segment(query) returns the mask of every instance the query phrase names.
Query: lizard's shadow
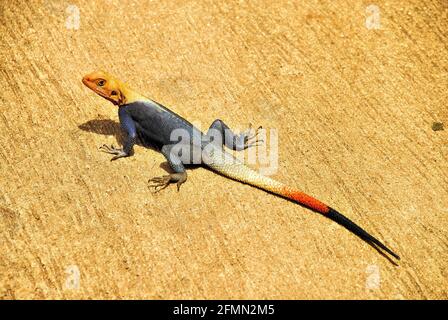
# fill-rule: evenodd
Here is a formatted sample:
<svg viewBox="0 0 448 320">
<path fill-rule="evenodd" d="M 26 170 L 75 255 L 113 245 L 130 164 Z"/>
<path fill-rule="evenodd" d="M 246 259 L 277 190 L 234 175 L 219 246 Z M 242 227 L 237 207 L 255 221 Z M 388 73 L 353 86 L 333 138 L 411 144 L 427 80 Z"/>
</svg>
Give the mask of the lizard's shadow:
<svg viewBox="0 0 448 320">
<path fill-rule="evenodd" d="M 107 136 L 114 136 L 116 140 L 118 145 L 123 145 L 124 141 L 124 136 L 121 129 L 120 123 L 109 119 L 93 119 L 95 120 L 90 120 L 78 126 L 81 130 Z M 144 143 L 139 139 L 137 139 L 136 144 L 143 147 L 155 150 L 155 151 L 159 151 L 158 147 L 152 144 Z"/>
</svg>

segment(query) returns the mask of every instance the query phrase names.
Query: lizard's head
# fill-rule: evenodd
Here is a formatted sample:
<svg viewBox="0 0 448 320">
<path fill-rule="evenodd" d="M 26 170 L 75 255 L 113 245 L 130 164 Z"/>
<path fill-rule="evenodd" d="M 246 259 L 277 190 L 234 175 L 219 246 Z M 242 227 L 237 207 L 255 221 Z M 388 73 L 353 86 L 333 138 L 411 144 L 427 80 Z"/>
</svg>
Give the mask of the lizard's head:
<svg viewBox="0 0 448 320">
<path fill-rule="evenodd" d="M 85 75 L 82 80 L 83 84 L 85 85 L 99 95 L 105 98 L 111 102 L 116 105 L 121 105 L 126 101 L 123 90 L 124 86 L 121 82 L 110 75 L 101 71 L 97 71 L 92 73 Z"/>
</svg>

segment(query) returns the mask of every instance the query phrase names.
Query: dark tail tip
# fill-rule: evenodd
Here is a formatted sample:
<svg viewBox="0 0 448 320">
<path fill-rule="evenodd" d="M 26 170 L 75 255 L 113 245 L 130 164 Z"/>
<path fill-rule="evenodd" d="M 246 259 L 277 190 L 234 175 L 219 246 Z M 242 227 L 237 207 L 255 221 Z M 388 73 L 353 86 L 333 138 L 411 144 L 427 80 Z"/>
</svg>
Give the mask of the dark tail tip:
<svg viewBox="0 0 448 320">
<path fill-rule="evenodd" d="M 379 248 L 385 251 L 398 260 L 401 258 L 377 239 L 368 233 L 356 224 L 346 217 L 337 211 L 331 208 L 330 209 L 326 216 L 344 227 L 355 234 L 368 243 L 372 245 L 377 248 Z"/>
</svg>

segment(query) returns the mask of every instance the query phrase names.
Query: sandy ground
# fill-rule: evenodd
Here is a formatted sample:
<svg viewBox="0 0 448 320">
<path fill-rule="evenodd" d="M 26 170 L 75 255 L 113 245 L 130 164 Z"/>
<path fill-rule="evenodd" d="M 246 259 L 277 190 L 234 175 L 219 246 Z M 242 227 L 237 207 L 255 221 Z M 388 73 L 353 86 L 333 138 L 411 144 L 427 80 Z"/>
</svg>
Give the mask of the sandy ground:
<svg viewBox="0 0 448 320">
<path fill-rule="evenodd" d="M 448 6 L 446 1 L 376 1 L 379 17 L 367 8 L 371 1 L 343 1 L 114 1 L 1 1 L 0 152 L 0 298 L 136 298 L 153 299 L 176 298 L 252 299 L 279 298 L 446 299 L 448 295 L 448 129 Z M 340 210 L 396 250 L 403 258 L 397 267 L 340 226 L 297 205 L 198 168 L 189 172 L 189 179 L 178 194 L 173 186 L 154 196 L 147 188 L 147 178 L 164 174 L 163 157 L 156 151 L 137 146 L 133 157 L 113 162 L 97 148 L 104 143 L 115 144 L 121 140 L 116 107 L 81 85 L 82 75 L 100 68 L 118 76 L 143 93 L 206 128 L 216 117 L 241 130 L 249 123 L 278 131 L 278 169 L 273 177 L 302 189 Z M 433 122 L 443 122 L 446 130 L 432 130 Z M 75 17 L 79 8 L 80 26 Z"/>
</svg>

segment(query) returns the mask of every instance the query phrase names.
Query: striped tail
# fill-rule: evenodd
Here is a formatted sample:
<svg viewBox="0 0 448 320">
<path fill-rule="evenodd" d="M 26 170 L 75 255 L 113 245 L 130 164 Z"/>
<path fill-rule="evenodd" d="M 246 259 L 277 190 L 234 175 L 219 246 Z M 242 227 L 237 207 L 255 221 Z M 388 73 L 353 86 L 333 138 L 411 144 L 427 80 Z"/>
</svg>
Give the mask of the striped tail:
<svg viewBox="0 0 448 320">
<path fill-rule="evenodd" d="M 337 211 L 318 200 L 300 191 L 291 188 L 277 181 L 262 175 L 237 160 L 230 154 L 225 153 L 219 155 L 225 158 L 218 161 L 212 158 L 207 164 L 213 170 L 227 177 L 256 187 L 295 202 L 308 208 L 320 213 L 341 225 L 381 252 L 382 249 L 398 260 L 401 258 L 381 242 L 360 227 L 352 221 Z"/>
</svg>

